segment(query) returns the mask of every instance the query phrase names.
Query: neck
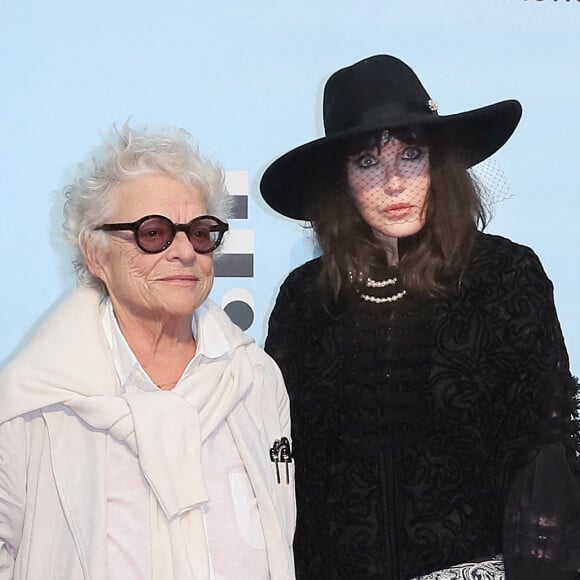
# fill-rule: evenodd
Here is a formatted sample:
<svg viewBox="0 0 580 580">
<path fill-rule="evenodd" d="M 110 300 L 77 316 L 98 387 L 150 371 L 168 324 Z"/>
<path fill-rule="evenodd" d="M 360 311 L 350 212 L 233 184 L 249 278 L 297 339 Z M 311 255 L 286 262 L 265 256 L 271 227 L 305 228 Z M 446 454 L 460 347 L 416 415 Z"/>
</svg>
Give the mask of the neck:
<svg viewBox="0 0 580 580">
<path fill-rule="evenodd" d="M 192 332 L 192 315 L 182 318 L 168 317 L 164 319 L 151 319 L 137 318 L 118 305 L 113 302 L 113 309 L 120 329 L 129 346 L 139 362 L 155 384 L 165 391 L 173 388 L 181 376 L 187 365 L 195 355 L 196 345 Z"/>
<path fill-rule="evenodd" d="M 398 238 L 389 236 L 381 236 L 377 239 L 382 243 L 387 258 L 388 266 L 397 266 L 399 262 L 398 242 Z"/>
</svg>

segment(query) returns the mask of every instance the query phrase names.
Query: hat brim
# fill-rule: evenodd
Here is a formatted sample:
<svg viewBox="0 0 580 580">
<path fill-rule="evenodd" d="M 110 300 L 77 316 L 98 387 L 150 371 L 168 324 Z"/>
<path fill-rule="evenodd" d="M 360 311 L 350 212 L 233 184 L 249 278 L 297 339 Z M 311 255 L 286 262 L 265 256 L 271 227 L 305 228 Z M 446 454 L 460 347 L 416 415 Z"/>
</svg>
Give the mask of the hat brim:
<svg viewBox="0 0 580 580">
<path fill-rule="evenodd" d="M 260 182 L 261 194 L 268 205 L 281 214 L 294 219 L 309 220 L 308 209 L 312 192 L 311 183 L 319 178 L 328 160 L 328 156 L 334 146 L 354 136 L 375 130 L 417 126 L 428 128 L 435 142 L 443 145 L 456 156 L 467 169 L 491 156 L 504 145 L 516 129 L 522 114 L 521 104 L 516 100 L 507 100 L 484 107 L 452 115 L 442 116 L 421 113 L 398 118 L 374 120 L 372 123 L 309 142 L 290 151 L 273 162 L 265 171 Z"/>
</svg>

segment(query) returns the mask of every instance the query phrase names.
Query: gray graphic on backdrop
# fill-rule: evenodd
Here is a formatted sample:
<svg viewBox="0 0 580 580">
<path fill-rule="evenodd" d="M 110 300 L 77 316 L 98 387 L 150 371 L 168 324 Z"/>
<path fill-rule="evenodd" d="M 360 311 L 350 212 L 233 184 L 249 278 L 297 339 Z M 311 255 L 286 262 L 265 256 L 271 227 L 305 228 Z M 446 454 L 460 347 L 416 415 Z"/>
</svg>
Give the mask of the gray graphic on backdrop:
<svg viewBox="0 0 580 580">
<path fill-rule="evenodd" d="M 232 197 L 233 202 L 231 216 L 234 223 L 230 223 L 231 228 L 227 235 L 221 252 L 215 256 L 214 265 L 215 276 L 219 278 L 254 278 L 254 231 L 250 229 L 240 229 L 236 220 L 248 220 L 248 174 L 244 171 L 227 171 L 226 176 L 226 186 Z M 222 306 L 232 321 L 243 330 L 247 330 L 252 324 L 254 320 L 254 301 L 252 296 L 246 288 L 231 288 L 224 296 L 222 300 Z"/>
<path fill-rule="evenodd" d="M 232 228 L 229 233 L 228 239 L 222 253 L 216 255 L 214 267 L 216 277 L 247 277 L 252 278 L 254 274 L 254 256 L 253 251 L 246 253 L 247 248 L 253 245 L 253 230 L 249 240 L 247 236 L 243 234 L 249 230 L 239 230 Z M 237 220 L 248 219 L 248 197 L 247 192 L 244 194 L 232 193 L 233 204 L 232 207 L 231 218 Z M 232 181 L 239 187 L 240 178 Z M 241 172 L 228 172 L 228 176 L 232 173 L 243 173 Z M 251 244 L 247 244 L 250 240 Z"/>
</svg>

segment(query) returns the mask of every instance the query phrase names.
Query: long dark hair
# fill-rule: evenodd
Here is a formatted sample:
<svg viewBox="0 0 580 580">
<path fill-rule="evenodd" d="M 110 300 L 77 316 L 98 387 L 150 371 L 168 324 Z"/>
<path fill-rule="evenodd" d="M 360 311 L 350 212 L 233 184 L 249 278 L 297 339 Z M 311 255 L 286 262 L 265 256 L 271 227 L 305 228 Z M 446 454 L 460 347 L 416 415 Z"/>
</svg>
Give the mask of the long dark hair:
<svg viewBox="0 0 580 580">
<path fill-rule="evenodd" d="M 399 283 L 411 294 L 419 296 L 432 296 L 443 292 L 454 275 L 464 267 L 470 255 L 478 226 L 485 227 L 488 221 L 488 214 L 481 199 L 479 184 L 474 180 L 455 153 L 438 142 L 437 138 L 419 129 L 406 129 L 390 132 L 397 138 L 407 143 L 428 146 L 431 182 L 426 211 L 426 221 L 421 231 L 410 239 L 402 239 L 405 249 L 400 256 L 398 271 Z M 308 195 L 312 201 L 310 209 L 311 223 L 322 251 L 322 269 L 319 281 L 325 294 L 336 301 L 343 293 L 358 289 L 361 278 L 376 277 L 377 273 L 389 269 L 385 250 L 361 215 L 349 190 L 346 173 L 347 156 L 372 148 L 380 148 L 382 131 L 374 131 L 336 146 L 329 151 L 322 170 Z"/>
</svg>

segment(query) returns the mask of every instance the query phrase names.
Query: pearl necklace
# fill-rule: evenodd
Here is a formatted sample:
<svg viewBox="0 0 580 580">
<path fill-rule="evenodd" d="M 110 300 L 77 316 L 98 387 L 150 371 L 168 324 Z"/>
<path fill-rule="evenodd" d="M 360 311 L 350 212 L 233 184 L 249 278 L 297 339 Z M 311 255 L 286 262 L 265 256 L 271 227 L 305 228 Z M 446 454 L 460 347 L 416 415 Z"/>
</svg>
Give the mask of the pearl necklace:
<svg viewBox="0 0 580 580">
<path fill-rule="evenodd" d="M 366 282 L 366 286 L 372 288 L 383 288 L 392 285 L 396 284 L 397 278 L 395 277 L 384 280 L 380 280 L 378 281 L 374 280 L 369 277 Z"/>
<path fill-rule="evenodd" d="M 378 297 L 363 293 L 360 294 L 360 298 L 365 301 L 380 304 L 396 302 L 401 299 L 408 293 L 403 289 L 397 293 L 386 297 Z M 375 280 L 369 277 L 366 281 L 366 286 L 370 288 L 385 288 L 396 284 L 397 278 L 395 277 L 384 280 Z"/>
<path fill-rule="evenodd" d="M 379 304 L 385 303 L 389 303 L 397 301 L 404 297 L 407 293 L 405 289 L 393 295 L 382 298 L 373 296 L 366 294 L 360 294 L 360 298 L 368 302 L 371 302 Z"/>
</svg>

